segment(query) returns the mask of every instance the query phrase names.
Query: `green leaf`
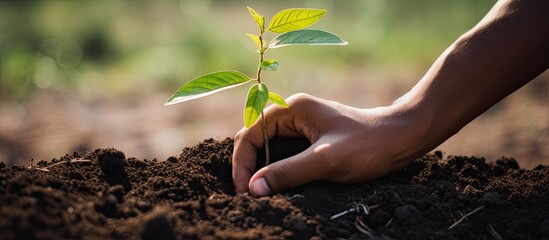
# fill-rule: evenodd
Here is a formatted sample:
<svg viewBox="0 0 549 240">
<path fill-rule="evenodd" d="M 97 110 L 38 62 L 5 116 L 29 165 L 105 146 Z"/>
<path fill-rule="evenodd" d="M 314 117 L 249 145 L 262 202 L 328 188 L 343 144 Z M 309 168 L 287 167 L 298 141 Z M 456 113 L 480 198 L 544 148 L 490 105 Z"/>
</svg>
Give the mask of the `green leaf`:
<svg viewBox="0 0 549 240">
<path fill-rule="evenodd" d="M 260 65 L 261 69 L 269 71 L 275 71 L 279 69 L 279 64 L 276 60 L 272 59 L 268 59 L 270 60 L 265 60 L 260 63 Z"/>
<path fill-rule="evenodd" d="M 268 90 L 265 85 L 261 83 L 262 84 L 254 84 L 250 89 L 248 93 L 244 114 L 244 121 L 246 128 L 247 128 L 253 125 L 259 117 L 265 106 L 268 99 Z"/>
<path fill-rule="evenodd" d="M 207 74 L 196 78 L 192 80 L 180 88 L 166 101 L 165 105 L 171 105 L 182 102 L 195 99 L 209 95 L 224 90 L 238 86 L 250 81 L 250 78 L 240 72 L 234 71 L 228 70 L 230 71 L 223 71 Z"/>
<path fill-rule="evenodd" d="M 291 45 L 347 45 L 348 43 L 336 35 L 325 31 L 319 30 L 298 30 L 296 31 L 288 32 L 280 35 L 274 38 L 269 44 L 269 48 L 276 48 Z"/>
<path fill-rule="evenodd" d="M 247 7 L 249 11 L 255 22 L 256 22 L 260 29 L 261 33 L 263 33 L 264 32 L 265 20 L 264 16 L 263 16 L 259 14 L 253 9 L 251 7 Z"/>
<path fill-rule="evenodd" d="M 326 14 L 327 10 L 323 9 L 311 9 L 298 8 L 294 9 L 289 9 L 283 10 L 277 13 L 271 20 L 269 24 L 268 30 L 272 32 L 279 33 L 283 33 L 296 30 L 302 29 L 310 26 L 322 18 Z"/>
<path fill-rule="evenodd" d="M 280 106 L 285 107 L 283 108 L 288 108 L 288 105 L 282 97 L 276 93 L 272 92 L 270 92 L 269 91 L 268 96 L 269 101 Z"/>
<path fill-rule="evenodd" d="M 259 36 L 252 34 L 244 33 L 257 45 L 258 49 L 259 50 L 263 48 L 261 47 L 263 47 L 260 39 Z"/>
</svg>

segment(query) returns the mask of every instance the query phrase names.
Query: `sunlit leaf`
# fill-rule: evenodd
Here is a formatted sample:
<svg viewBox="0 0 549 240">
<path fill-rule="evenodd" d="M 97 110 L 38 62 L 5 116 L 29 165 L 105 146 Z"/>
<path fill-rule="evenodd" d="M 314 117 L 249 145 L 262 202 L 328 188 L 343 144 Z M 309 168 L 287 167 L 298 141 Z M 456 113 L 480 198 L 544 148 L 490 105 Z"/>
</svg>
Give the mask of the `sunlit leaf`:
<svg viewBox="0 0 549 240">
<path fill-rule="evenodd" d="M 271 20 L 269 24 L 268 30 L 277 33 L 282 33 L 302 29 L 310 26 L 322 18 L 326 14 L 327 10 L 323 9 L 311 9 L 298 8 L 294 9 L 289 9 L 283 10 L 277 13 Z"/>
<path fill-rule="evenodd" d="M 255 22 L 256 22 L 260 29 L 261 33 L 263 33 L 264 32 L 265 20 L 264 16 L 263 16 L 259 14 L 253 9 L 251 7 L 247 7 L 249 11 Z"/>
<path fill-rule="evenodd" d="M 260 67 L 264 70 L 271 71 L 275 71 L 279 69 L 279 64 L 276 60 L 272 59 L 268 59 L 270 60 L 265 60 L 260 63 Z"/>
<path fill-rule="evenodd" d="M 259 36 L 252 34 L 244 33 L 257 45 L 258 49 L 261 49 L 262 48 L 262 44 L 260 39 Z"/>
<path fill-rule="evenodd" d="M 259 117 L 265 106 L 268 99 L 268 90 L 265 85 L 261 83 L 262 84 L 254 84 L 250 89 L 248 93 L 244 114 L 244 123 L 247 128 L 253 125 Z"/>
<path fill-rule="evenodd" d="M 221 71 L 219 72 L 211 73 L 196 78 L 192 80 L 180 88 L 166 101 L 165 105 L 170 105 L 186 101 L 195 99 L 209 95 L 224 90 L 244 84 L 251 80 L 247 76 L 239 72 L 235 71 Z"/>
<path fill-rule="evenodd" d="M 285 107 L 283 108 L 288 108 L 288 105 L 282 97 L 276 93 L 272 92 L 270 92 L 269 91 L 268 96 L 269 101 L 280 106 Z"/>
<path fill-rule="evenodd" d="M 276 48 L 291 45 L 344 45 L 349 44 L 338 36 L 334 34 L 325 31 L 319 30 L 310 30 L 299 30 L 285 33 L 278 36 L 273 39 L 269 44 L 269 48 Z"/>
</svg>

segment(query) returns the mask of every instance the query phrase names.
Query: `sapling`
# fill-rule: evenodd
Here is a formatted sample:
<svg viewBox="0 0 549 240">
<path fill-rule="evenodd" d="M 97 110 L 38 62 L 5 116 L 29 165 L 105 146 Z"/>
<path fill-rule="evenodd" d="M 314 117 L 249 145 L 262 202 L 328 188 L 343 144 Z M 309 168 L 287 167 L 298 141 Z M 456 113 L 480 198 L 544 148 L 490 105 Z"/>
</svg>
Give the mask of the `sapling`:
<svg viewBox="0 0 549 240">
<path fill-rule="evenodd" d="M 165 105 L 170 105 L 206 96 L 224 90 L 248 83 L 252 83 L 247 95 L 244 112 L 244 124 L 247 129 L 251 126 L 260 118 L 266 155 L 266 165 L 270 164 L 269 142 L 266 124 L 263 111 L 268 101 L 285 108 L 289 106 L 279 94 L 269 91 L 262 78 L 262 71 L 277 71 L 280 65 L 276 59 L 263 59 L 267 50 L 292 45 L 344 45 L 348 43 L 336 35 L 322 30 L 305 29 L 319 20 L 326 14 L 327 10 L 323 9 L 313 9 L 299 8 L 283 10 L 274 15 L 267 27 L 265 17 L 248 6 L 248 11 L 259 28 L 259 35 L 245 33 L 256 44 L 259 55 L 259 63 L 255 78 L 250 78 L 241 72 L 230 70 L 215 72 L 198 77 L 188 82 L 180 88 L 166 101 Z M 267 44 L 264 38 L 266 31 L 278 34 Z"/>
</svg>

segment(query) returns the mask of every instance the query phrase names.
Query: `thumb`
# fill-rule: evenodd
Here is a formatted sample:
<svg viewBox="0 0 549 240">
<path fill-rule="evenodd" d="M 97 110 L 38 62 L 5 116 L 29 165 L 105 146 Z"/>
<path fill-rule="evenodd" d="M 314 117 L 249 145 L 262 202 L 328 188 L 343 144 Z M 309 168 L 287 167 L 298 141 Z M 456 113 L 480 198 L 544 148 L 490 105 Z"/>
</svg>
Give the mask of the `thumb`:
<svg viewBox="0 0 549 240">
<path fill-rule="evenodd" d="M 313 181 L 326 178 L 327 168 L 323 166 L 322 161 L 318 161 L 315 149 L 318 148 L 313 145 L 303 152 L 291 157 L 284 159 L 262 168 L 251 177 L 249 184 L 249 189 L 252 195 L 257 196 L 264 196 L 294 188 Z"/>
</svg>

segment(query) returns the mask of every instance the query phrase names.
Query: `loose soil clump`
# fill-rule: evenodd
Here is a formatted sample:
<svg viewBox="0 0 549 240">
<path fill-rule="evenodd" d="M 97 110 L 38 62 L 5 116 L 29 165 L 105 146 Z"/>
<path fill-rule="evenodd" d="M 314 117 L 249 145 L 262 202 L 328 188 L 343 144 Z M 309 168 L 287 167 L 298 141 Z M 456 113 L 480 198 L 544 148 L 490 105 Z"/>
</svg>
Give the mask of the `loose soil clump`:
<svg viewBox="0 0 549 240">
<path fill-rule="evenodd" d="M 514 159 L 503 158 L 488 164 L 483 158 L 456 156 L 444 156 L 440 151 L 425 155 L 406 168 L 377 180 L 359 184 L 346 185 L 326 182 L 315 182 L 282 194 L 258 198 L 245 194 L 235 194 L 231 177 L 232 138 L 219 141 L 210 139 L 190 148 L 185 148 L 179 157 L 170 157 L 165 161 L 129 159 L 120 151 L 113 149 L 100 149 L 86 153 L 73 153 L 47 163 L 41 162 L 32 166 L 9 166 L 0 162 L 0 239 L 269 239 L 369 239 L 549 239 L 549 168 L 543 165 L 530 170 L 521 169 Z M 294 154 L 306 147 L 307 143 L 301 140 L 284 141 L 275 139 L 271 145 L 278 158 Z M 332 215 L 351 210 L 337 218 Z"/>
</svg>

